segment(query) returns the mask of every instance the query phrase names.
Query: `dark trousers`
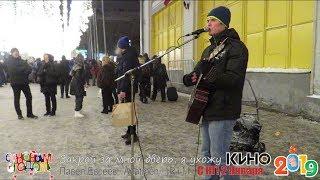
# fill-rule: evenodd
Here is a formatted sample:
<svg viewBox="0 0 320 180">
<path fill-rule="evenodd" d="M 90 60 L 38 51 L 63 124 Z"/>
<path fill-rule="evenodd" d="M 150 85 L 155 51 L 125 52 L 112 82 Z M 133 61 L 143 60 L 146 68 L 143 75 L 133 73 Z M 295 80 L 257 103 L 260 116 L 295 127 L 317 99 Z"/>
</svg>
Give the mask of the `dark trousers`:
<svg viewBox="0 0 320 180">
<path fill-rule="evenodd" d="M 140 83 L 139 84 L 139 94 L 140 98 L 146 98 L 147 97 L 147 93 L 146 95 L 147 92 L 147 89 L 146 88 L 147 84 L 142 82 Z"/>
<path fill-rule="evenodd" d="M 82 108 L 83 100 L 84 96 L 75 96 L 75 111 L 80 111 Z"/>
<path fill-rule="evenodd" d="M 1 86 L 5 83 L 6 79 L 5 81 L 5 76 L 4 71 L 0 69 L 0 86 Z"/>
<path fill-rule="evenodd" d="M 45 95 L 45 100 L 47 114 L 49 112 L 56 112 L 57 105 L 56 98 L 55 94 L 51 93 L 45 93 L 47 94 L 43 94 Z M 51 110 L 51 105 L 52 103 L 52 108 Z M 51 103 L 50 102 L 51 100 Z"/>
<path fill-rule="evenodd" d="M 136 125 L 132 125 L 134 126 L 128 126 L 127 131 L 126 133 L 131 135 L 132 134 L 136 134 Z"/>
<path fill-rule="evenodd" d="M 85 81 L 87 85 L 90 85 L 90 78 L 86 77 Z"/>
<path fill-rule="evenodd" d="M 126 133 L 129 134 L 136 134 L 136 125 L 132 125 L 134 126 L 128 126 Z M 126 92 L 125 102 L 131 102 L 131 93 L 130 92 Z M 133 101 L 135 96 L 134 94 Z"/>
<path fill-rule="evenodd" d="M 146 84 L 146 96 L 150 98 L 151 96 L 151 83 L 150 82 Z"/>
<path fill-rule="evenodd" d="M 112 105 L 113 107 L 114 101 L 112 95 L 112 89 L 110 88 L 103 88 L 102 91 L 103 108 L 103 110 L 112 110 Z"/>
<path fill-rule="evenodd" d="M 167 99 L 166 98 L 165 88 L 159 88 L 155 87 L 153 88 L 152 99 L 155 100 L 156 99 L 158 91 L 160 90 L 161 94 L 162 101 L 163 100 Z"/>
<path fill-rule="evenodd" d="M 22 115 L 22 113 L 20 107 L 20 97 L 21 91 L 23 92 L 26 98 L 27 114 L 27 116 L 33 115 L 32 108 L 32 97 L 29 85 L 27 84 L 25 85 L 12 85 L 12 87 L 14 95 L 14 104 L 17 115 Z"/>
<path fill-rule="evenodd" d="M 117 94 L 117 90 L 114 88 L 112 92 L 114 99 L 115 102 L 113 103 L 118 104 L 119 102 Z"/>
<path fill-rule="evenodd" d="M 94 74 L 92 78 L 93 84 L 94 87 L 96 84 L 96 76 Z"/>
<path fill-rule="evenodd" d="M 70 81 L 67 81 L 65 82 L 60 85 L 61 95 L 63 98 L 64 94 L 64 92 L 66 96 L 70 95 L 67 93 L 69 93 L 69 89 Z"/>
</svg>

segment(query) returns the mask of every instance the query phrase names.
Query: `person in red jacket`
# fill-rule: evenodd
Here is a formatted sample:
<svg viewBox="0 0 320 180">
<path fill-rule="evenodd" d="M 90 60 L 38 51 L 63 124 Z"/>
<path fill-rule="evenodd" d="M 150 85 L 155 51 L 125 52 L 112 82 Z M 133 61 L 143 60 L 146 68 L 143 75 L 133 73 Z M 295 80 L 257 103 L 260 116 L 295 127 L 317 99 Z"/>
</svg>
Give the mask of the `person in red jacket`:
<svg viewBox="0 0 320 180">
<path fill-rule="evenodd" d="M 100 66 L 99 65 L 95 59 L 94 58 L 91 62 L 92 68 L 90 70 L 93 80 L 93 86 L 97 85 L 96 84 L 96 81 L 98 74 L 100 70 Z"/>
</svg>

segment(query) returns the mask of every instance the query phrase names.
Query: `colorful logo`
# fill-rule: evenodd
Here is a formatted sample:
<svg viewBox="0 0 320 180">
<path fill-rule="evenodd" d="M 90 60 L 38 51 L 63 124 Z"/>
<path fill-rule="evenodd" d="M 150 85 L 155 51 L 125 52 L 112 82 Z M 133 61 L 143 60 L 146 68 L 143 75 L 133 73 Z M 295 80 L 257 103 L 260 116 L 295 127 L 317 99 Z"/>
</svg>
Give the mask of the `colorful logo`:
<svg viewBox="0 0 320 180">
<path fill-rule="evenodd" d="M 314 160 L 308 160 L 308 156 L 305 154 L 296 154 L 292 153 L 287 156 L 288 157 L 282 156 L 277 156 L 274 160 L 274 165 L 276 168 L 275 172 L 274 170 L 274 175 L 279 176 L 288 176 L 290 171 L 291 173 L 299 171 L 300 169 L 300 174 L 305 176 L 306 177 L 314 177 L 317 175 L 318 171 L 318 163 Z"/>
<path fill-rule="evenodd" d="M 5 160 L 8 162 L 7 171 L 11 173 L 19 172 L 20 173 L 24 173 L 22 172 L 28 173 L 33 176 L 35 173 L 44 172 L 50 172 L 50 164 L 48 164 L 52 162 L 52 157 L 51 153 L 39 153 L 35 151 L 25 151 L 27 152 L 19 153 L 12 154 L 8 152 L 5 156 Z"/>
</svg>

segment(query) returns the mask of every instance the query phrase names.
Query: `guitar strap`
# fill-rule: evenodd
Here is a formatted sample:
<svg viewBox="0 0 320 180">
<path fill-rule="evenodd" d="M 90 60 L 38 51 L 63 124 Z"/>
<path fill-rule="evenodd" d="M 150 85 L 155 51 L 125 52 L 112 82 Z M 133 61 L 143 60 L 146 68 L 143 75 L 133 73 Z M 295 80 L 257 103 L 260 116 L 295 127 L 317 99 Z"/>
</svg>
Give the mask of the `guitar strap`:
<svg viewBox="0 0 320 180">
<path fill-rule="evenodd" d="M 225 42 L 227 39 L 226 37 L 212 52 L 209 57 L 208 61 L 212 62 L 215 61 L 217 56 L 223 53 L 226 53 L 225 48 Z M 203 79 L 209 82 L 214 82 L 214 81 L 216 77 L 215 75 L 216 71 L 216 67 L 217 66 L 213 65 Z"/>
<path fill-rule="evenodd" d="M 209 61 L 215 60 L 213 58 L 217 56 L 218 54 L 219 53 L 223 51 L 221 50 L 223 50 L 225 46 L 225 42 L 227 39 L 226 37 L 211 53 L 209 57 Z"/>
</svg>

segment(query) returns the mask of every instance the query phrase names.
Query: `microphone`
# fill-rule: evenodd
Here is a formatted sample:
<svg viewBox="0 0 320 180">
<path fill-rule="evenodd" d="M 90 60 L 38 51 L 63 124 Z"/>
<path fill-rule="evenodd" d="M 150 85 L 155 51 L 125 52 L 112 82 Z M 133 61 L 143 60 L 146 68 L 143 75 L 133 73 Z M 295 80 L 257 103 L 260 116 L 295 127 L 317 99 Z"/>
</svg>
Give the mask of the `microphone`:
<svg viewBox="0 0 320 180">
<path fill-rule="evenodd" d="M 209 28 L 207 27 L 203 27 L 205 28 L 202 28 L 192 32 L 192 33 L 187 34 L 184 36 L 198 35 L 204 32 L 208 32 L 209 30 Z"/>
</svg>

